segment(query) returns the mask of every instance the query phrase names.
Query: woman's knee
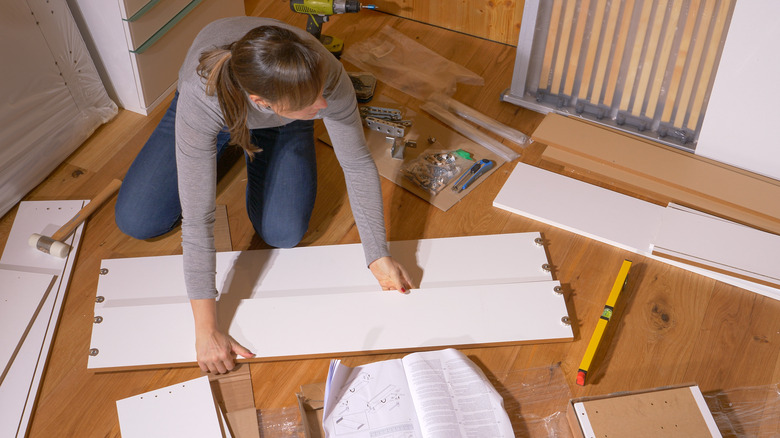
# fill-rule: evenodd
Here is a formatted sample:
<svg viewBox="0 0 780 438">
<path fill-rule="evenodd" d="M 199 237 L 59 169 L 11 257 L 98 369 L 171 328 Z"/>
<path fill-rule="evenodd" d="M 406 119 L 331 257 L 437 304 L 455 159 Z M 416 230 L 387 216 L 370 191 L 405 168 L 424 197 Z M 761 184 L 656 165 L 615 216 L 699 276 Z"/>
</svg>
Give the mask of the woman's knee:
<svg viewBox="0 0 780 438">
<path fill-rule="evenodd" d="M 180 217 L 162 214 L 159 211 L 153 212 L 149 209 L 134 207 L 120 197 L 117 201 L 115 209 L 115 222 L 120 231 L 127 235 L 136 239 L 143 240 L 149 239 L 163 235 L 171 231 L 177 224 Z"/>
<path fill-rule="evenodd" d="M 278 248 L 291 248 L 296 246 L 300 243 L 308 228 L 308 220 L 305 225 L 301 224 L 295 224 L 287 223 L 283 225 L 262 225 L 260 230 L 256 230 L 266 244 Z"/>
</svg>

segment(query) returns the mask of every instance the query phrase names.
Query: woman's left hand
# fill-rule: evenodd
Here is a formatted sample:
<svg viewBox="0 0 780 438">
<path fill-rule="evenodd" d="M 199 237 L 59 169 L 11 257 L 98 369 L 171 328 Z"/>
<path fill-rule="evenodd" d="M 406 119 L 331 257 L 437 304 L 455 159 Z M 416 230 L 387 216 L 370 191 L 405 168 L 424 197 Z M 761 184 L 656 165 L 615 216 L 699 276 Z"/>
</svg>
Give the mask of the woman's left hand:
<svg viewBox="0 0 780 438">
<path fill-rule="evenodd" d="M 402 265 L 401 265 L 391 257 L 387 256 L 376 260 L 369 265 L 369 268 L 378 281 L 383 290 L 396 290 L 402 293 L 408 293 L 413 287 L 409 275 Z"/>
</svg>

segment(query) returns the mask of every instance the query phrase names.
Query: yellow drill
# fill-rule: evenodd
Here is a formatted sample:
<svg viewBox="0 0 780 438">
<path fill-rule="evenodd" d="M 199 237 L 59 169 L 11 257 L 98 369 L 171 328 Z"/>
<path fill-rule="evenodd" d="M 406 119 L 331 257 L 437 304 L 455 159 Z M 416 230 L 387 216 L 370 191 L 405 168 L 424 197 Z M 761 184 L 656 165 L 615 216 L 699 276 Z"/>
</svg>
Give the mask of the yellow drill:
<svg viewBox="0 0 780 438">
<path fill-rule="evenodd" d="M 295 12 L 308 15 L 306 30 L 320 40 L 325 47 L 338 58 L 341 54 L 343 50 L 343 40 L 330 36 L 322 34 L 322 25 L 327 22 L 330 15 L 346 13 L 352 13 L 359 12 L 362 8 L 369 9 L 376 9 L 376 5 L 362 5 L 358 0 L 290 0 L 290 7 Z"/>
</svg>

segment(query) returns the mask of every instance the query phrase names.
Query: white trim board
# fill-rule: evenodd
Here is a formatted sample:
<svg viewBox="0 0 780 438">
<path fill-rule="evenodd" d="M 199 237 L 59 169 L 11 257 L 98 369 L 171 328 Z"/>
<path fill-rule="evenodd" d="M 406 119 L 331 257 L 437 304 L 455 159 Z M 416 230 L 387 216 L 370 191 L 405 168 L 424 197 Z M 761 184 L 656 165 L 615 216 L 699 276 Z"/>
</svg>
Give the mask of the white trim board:
<svg viewBox="0 0 780 438">
<path fill-rule="evenodd" d="M 301 290 L 310 295 L 314 290 L 324 293 L 372 290 L 378 287 L 375 278 L 365 266 L 364 252 L 361 244 L 338 245 L 217 253 L 217 287 L 225 300 L 228 296 L 232 300 L 260 297 L 293 296 Z M 538 232 L 401 241 L 389 242 L 389 248 L 394 257 L 409 270 L 417 286 L 424 288 L 464 285 L 552 280 L 551 274 L 541 269 L 548 261 L 544 247 L 535 242 L 542 237 Z M 97 295 L 104 297 L 104 302 L 95 304 L 96 311 L 104 307 L 178 303 L 188 303 L 182 265 L 182 255 L 102 260 L 101 267 L 107 273 L 99 278 Z"/>
<path fill-rule="evenodd" d="M 563 324 L 561 319 L 568 315 L 563 295 L 554 292 L 557 281 L 417 289 L 406 295 L 395 292 L 377 291 L 377 287 L 357 293 L 300 293 L 296 296 L 246 299 L 227 306 L 220 301 L 220 320 L 230 320 L 229 334 L 260 358 L 268 359 L 370 352 L 401 351 L 482 344 L 564 341 L 573 339 L 571 327 Z M 87 368 L 105 370 L 133 367 L 150 367 L 161 364 L 193 364 L 196 360 L 194 346 L 195 342 L 191 308 L 188 303 L 102 308 L 102 322 L 93 326 L 91 347 L 99 350 L 98 355 L 89 357 Z"/>
<path fill-rule="evenodd" d="M 518 163 L 493 202 L 494 206 L 616 247 L 643 255 L 650 255 L 654 235 L 665 208 L 638 199 L 522 163 Z"/>
<path fill-rule="evenodd" d="M 77 251 L 83 228 L 79 226 L 69 240 L 73 249 L 65 260 L 41 252 L 29 246 L 27 242 L 30 235 L 34 233 L 50 235 L 74 216 L 84 205 L 85 201 L 27 201 L 20 204 L 0 261 L 0 268 L 19 271 L 40 273 L 58 276 L 52 289 L 44 301 L 0 387 L 0 437 L 25 437 L 44 370 Z"/>
<path fill-rule="evenodd" d="M 204 376 L 198 378 L 116 401 L 121 434 L 123 438 L 178 437 L 206 438 L 225 437 L 227 430 L 221 412 L 215 402 L 208 377 Z"/>
<path fill-rule="evenodd" d="M 746 276 L 752 276 L 759 280 L 780 284 L 780 267 L 777 262 L 780 258 L 780 236 L 708 216 L 674 208 L 667 208 L 664 212 L 659 230 L 654 242 L 654 252 L 664 252 Z"/>
<path fill-rule="evenodd" d="M 16 353 L 42 304 L 43 298 L 45 298 L 53 285 L 55 279 L 54 275 L 0 269 L 0 282 L 3 286 L 0 292 L 0 331 L 3 335 L 0 341 L 0 384 L 2 383 L 5 372 Z"/>
<path fill-rule="evenodd" d="M 775 288 L 694 266 L 652 254 L 651 250 L 666 207 L 662 207 L 606 189 L 522 163 L 518 163 L 493 202 L 496 207 L 626 250 L 741 288 L 775 299 L 780 299 L 780 290 Z"/>
</svg>

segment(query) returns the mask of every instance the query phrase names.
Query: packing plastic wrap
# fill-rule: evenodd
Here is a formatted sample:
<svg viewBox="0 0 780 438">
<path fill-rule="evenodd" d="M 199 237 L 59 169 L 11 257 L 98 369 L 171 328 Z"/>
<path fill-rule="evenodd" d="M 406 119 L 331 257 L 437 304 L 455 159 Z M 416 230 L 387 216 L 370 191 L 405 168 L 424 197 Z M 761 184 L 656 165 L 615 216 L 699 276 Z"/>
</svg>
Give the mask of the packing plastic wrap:
<svg viewBox="0 0 780 438">
<path fill-rule="evenodd" d="M 451 96 L 455 91 L 458 83 L 474 85 L 484 85 L 484 78 L 458 64 L 452 62 L 392 28 L 384 27 L 376 36 L 352 45 L 344 51 L 342 58 L 360 69 L 375 75 L 377 79 L 418 99 L 425 100 L 437 93 Z"/>
<path fill-rule="evenodd" d="M 46 177 L 101 125 L 115 116 L 118 110 L 107 94 L 65 0 L 9 0 L 0 3 L 0 53 L 5 60 L 0 81 L 0 150 L 0 215 L 4 214 Z"/>
<path fill-rule="evenodd" d="M 554 364 L 549 366 L 486 375 L 504 399 L 504 406 L 511 420 L 516 438 L 568 438 L 573 436 L 566 418 L 566 409 L 572 396 L 560 365 Z M 762 386 L 744 387 L 705 393 L 703 395 L 720 431 L 725 438 L 771 438 L 780 436 L 780 383 Z M 299 409 L 295 406 L 281 409 L 258 411 L 261 438 L 302 438 L 306 436 Z"/>
</svg>

